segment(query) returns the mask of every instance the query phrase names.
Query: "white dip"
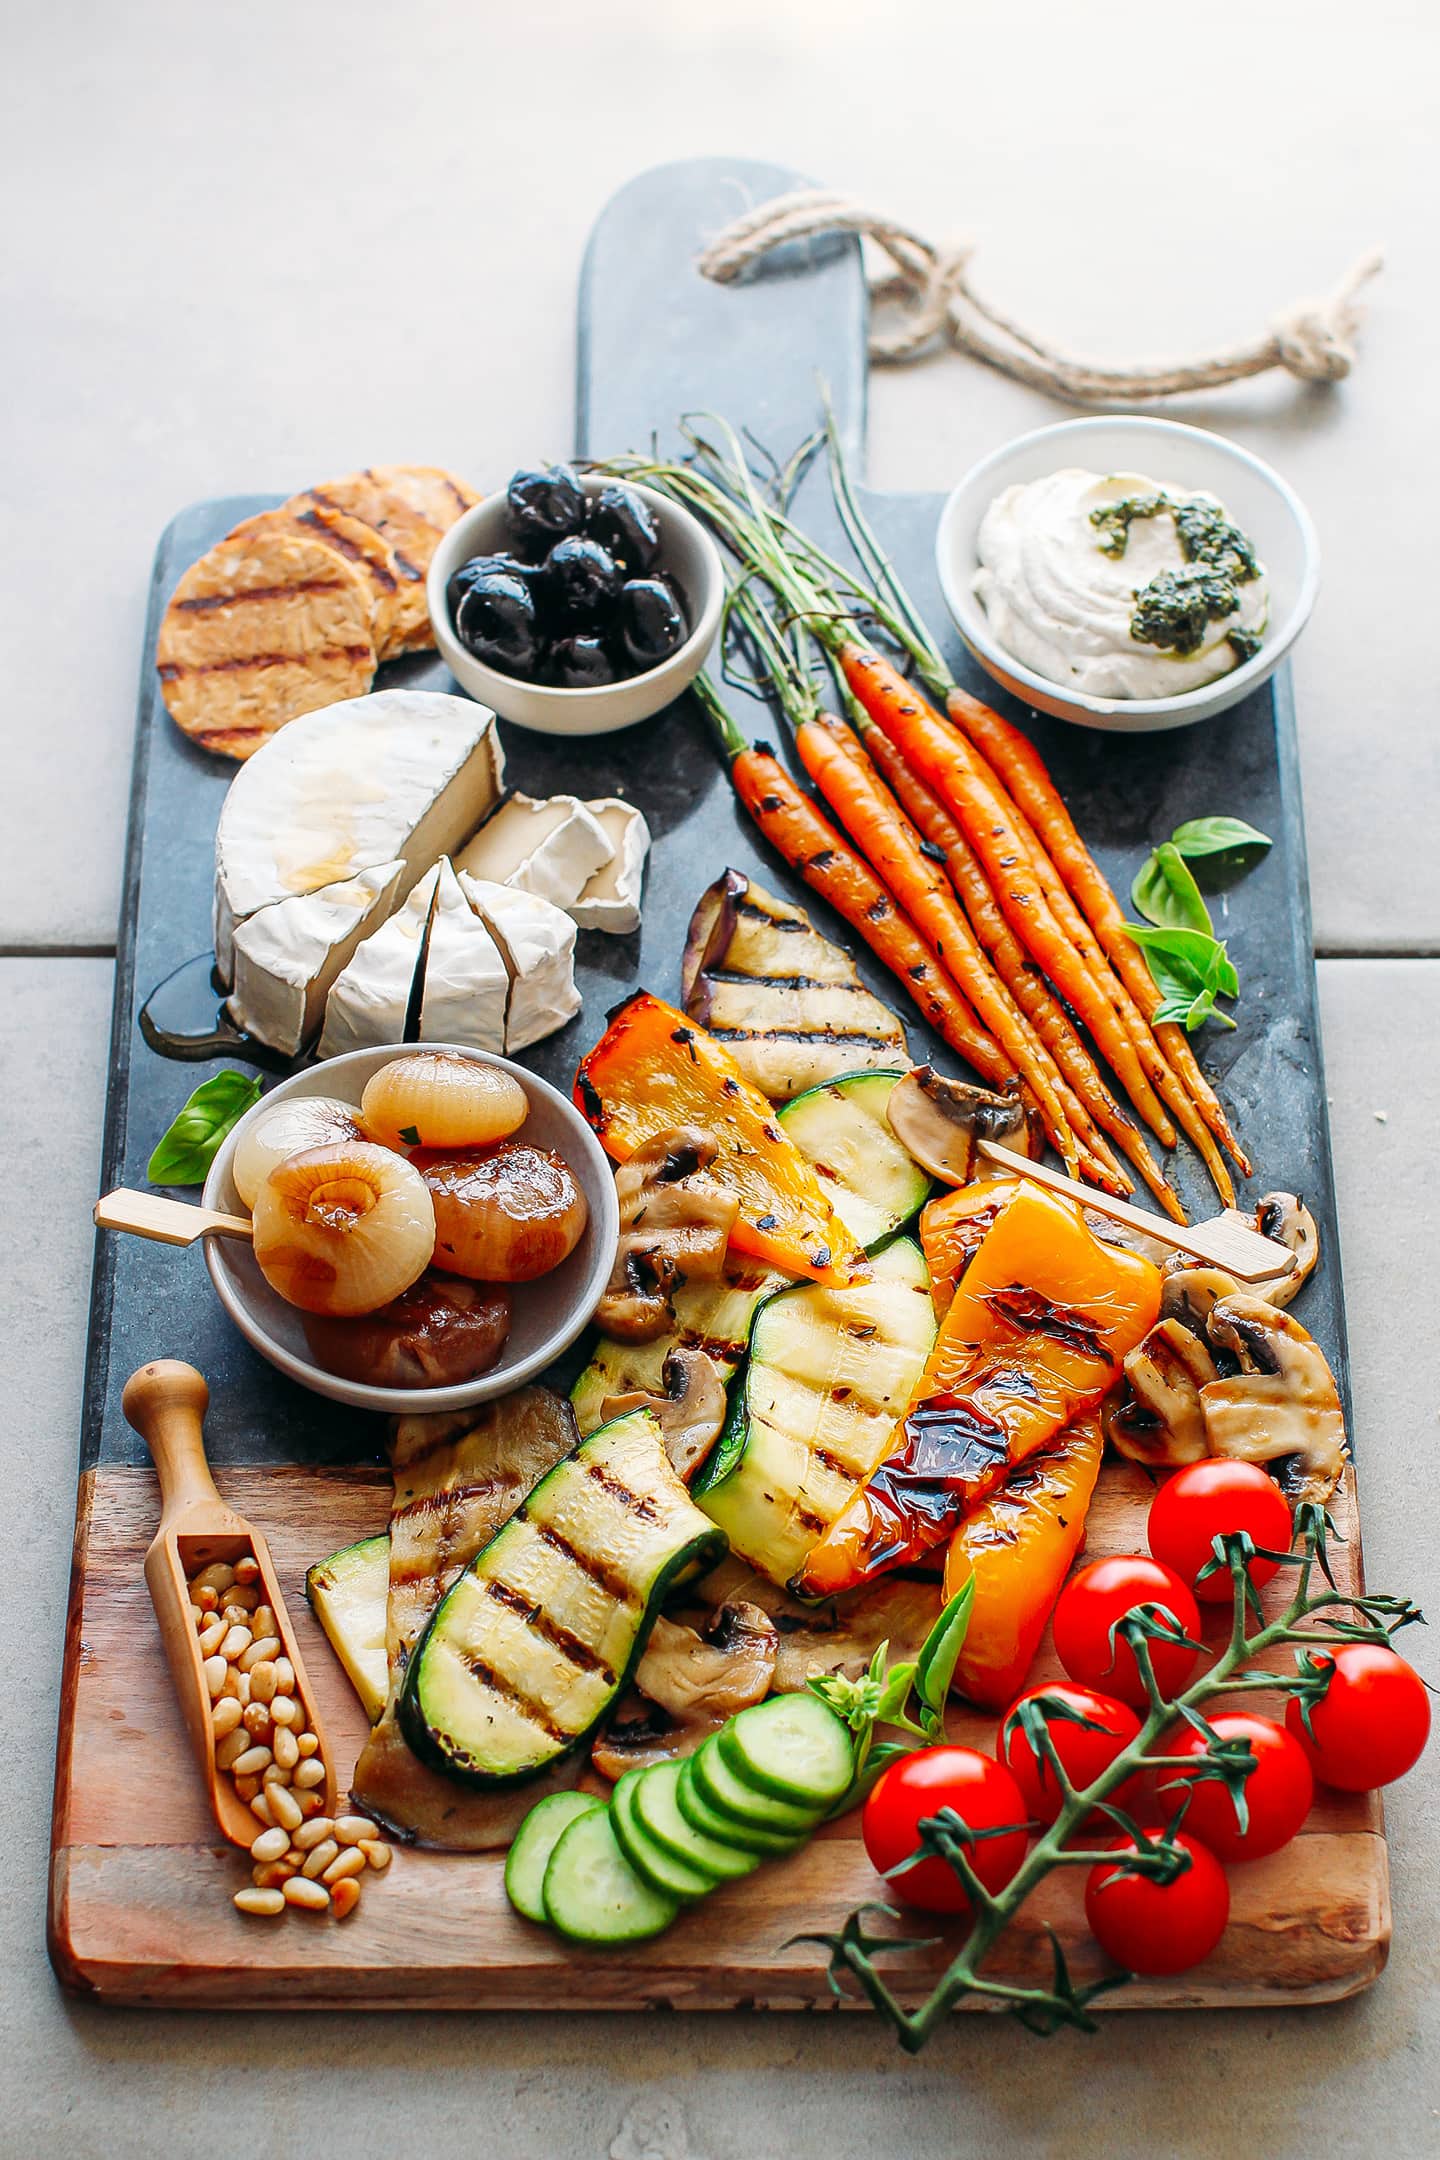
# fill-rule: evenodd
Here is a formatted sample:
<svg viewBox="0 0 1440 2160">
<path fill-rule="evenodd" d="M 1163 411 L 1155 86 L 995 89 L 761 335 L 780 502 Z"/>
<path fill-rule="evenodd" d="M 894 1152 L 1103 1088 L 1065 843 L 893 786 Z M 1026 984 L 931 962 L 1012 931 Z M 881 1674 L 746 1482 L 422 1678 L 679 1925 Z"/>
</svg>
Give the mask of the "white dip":
<svg viewBox="0 0 1440 2160">
<path fill-rule="evenodd" d="M 980 527 L 974 589 L 996 641 L 1030 670 L 1060 685 L 1102 696 L 1147 700 L 1171 696 L 1206 684 L 1242 663 L 1228 632 L 1263 633 L 1268 613 L 1268 588 L 1263 566 L 1231 579 L 1239 608 L 1216 619 L 1204 619 L 1204 607 L 1180 635 L 1186 651 L 1137 638 L 1133 626 L 1147 586 L 1167 573 L 1181 575 L 1181 592 L 1193 590 L 1204 573 L 1227 565 L 1188 558 L 1174 514 L 1189 505 L 1227 515 L 1213 496 L 1175 489 L 1133 472 L 1103 475 L 1072 468 L 1006 490 L 992 501 Z M 1157 513 L 1095 525 L 1091 513 L 1110 505 L 1158 497 L 1168 505 Z M 1173 617 L 1163 585 L 1150 618 L 1163 629 Z"/>
</svg>

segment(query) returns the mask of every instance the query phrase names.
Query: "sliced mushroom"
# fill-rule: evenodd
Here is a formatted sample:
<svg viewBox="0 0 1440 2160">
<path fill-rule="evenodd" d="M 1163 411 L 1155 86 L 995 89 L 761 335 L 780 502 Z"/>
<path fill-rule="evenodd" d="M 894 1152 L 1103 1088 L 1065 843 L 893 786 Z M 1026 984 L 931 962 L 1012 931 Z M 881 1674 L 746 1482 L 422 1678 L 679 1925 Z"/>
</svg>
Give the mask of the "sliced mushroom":
<svg viewBox="0 0 1440 2160">
<path fill-rule="evenodd" d="M 778 1645 L 777 1631 L 765 1611 L 746 1601 L 722 1605 L 703 1633 L 661 1616 L 655 1624 L 635 1675 L 635 1687 L 646 1704 L 639 1715 L 623 1715 L 638 1708 L 632 1696 L 592 1749 L 592 1764 L 602 1775 L 616 1780 L 625 1770 L 690 1755 L 737 1711 L 763 1699 L 771 1688 Z"/>
<path fill-rule="evenodd" d="M 679 1127 L 662 1132 L 643 1145 L 615 1174 L 621 1229 L 614 1266 L 595 1316 L 604 1333 L 632 1343 L 655 1340 L 674 1323 L 672 1296 L 686 1281 L 719 1277 L 738 1208 L 738 1197 L 701 1174 L 719 1152 L 713 1139 L 699 1127 Z"/>
<path fill-rule="evenodd" d="M 1150 1468 L 1178 1467 L 1202 1459 L 1209 1451 L 1202 1409 L 1202 1389 L 1217 1378 L 1217 1368 L 1205 1344 L 1178 1318 L 1162 1319 L 1123 1361 L 1127 1389 L 1108 1403 L 1104 1415 L 1105 1434 L 1119 1453 Z"/>
<path fill-rule="evenodd" d="M 1318 1262 L 1320 1249 L 1318 1226 L 1312 1213 L 1296 1195 L 1276 1190 L 1263 1196 L 1256 1207 L 1255 1226 L 1260 1233 L 1285 1245 L 1294 1256 L 1295 1264 L 1291 1272 L 1262 1289 L 1266 1301 L 1274 1307 L 1287 1307 L 1313 1272 Z"/>
<path fill-rule="evenodd" d="M 987 1139 L 1010 1146 L 1020 1153 L 1029 1153 L 1029 1130 L 1019 1090 L 999 1094 L 943 1077 L 925 1064 L 905 1075 L 892 1090 L 887 1105 L 888 1122 L 897 1139 L 931 1175 L 953 1186 L 965 1185 L 976 1172 L 976 1142 Z"/>
<path fill-rule="evenodd" d="M 1293 1506 L 1304 1500 L 1327 1504 L 1341 1482 L 1347 1457 L 1343 1414 L 1333 1375 L 1320 1348 L 1299 1323 L 1261 1297 L 1241 1293 L 1217 1303 L 1207 1329 L 1213 1345 L 1233 1352 L 1241 1366 L 1240 1374 L 1208 1383 L 1199 1394 L 1209 1453 L 1243 1461 L 1280 1464 L 1276 1479 Z"/>
<path fill-rule="evenodd" d="M 1161 1306 L 1161 1317 L 1175 1319 L 1198 1335 L 1204 1336 L 1211 1313 L 1220 1300 L 1240 1293 L 1240 1286 L 1232 1276 L 1220 1269 L 1181 1264 L 1164 1270 Z"/>
<path fill-rule="evenodd" d="M 662 1366 L 663 1395 L 637 1391 L 605 1398 L 601 1409 L 602 1422 L 639 1408 L 654 1411 L 662 1430 L 667 1454 L 678 1475 L 687 1482 L 709 1454 L 721 1432 L 727 1412 L 727 1393 L 718 1367 L 704 1351 L 691 1347 L 678 1347 L 667 1355 Z"/>
</svg>

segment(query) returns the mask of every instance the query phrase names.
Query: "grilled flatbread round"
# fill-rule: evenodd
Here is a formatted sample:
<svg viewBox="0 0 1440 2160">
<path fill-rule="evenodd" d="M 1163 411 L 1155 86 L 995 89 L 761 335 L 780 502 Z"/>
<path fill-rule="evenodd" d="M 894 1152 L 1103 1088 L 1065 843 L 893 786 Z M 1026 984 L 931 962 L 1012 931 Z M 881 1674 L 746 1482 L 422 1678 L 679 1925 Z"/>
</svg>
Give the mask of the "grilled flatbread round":
<svg viewBox="0 0 1440 2160">
<path fill-rule="evenodd" d="M 442 534 L 480 498 L 448 471 L 426 466 L 392 465 L 366 469 L 310 490 L 307 500 L 323 510 L 333 510 L 360 519 L 376 528 L 391 549 L 400 583 L 394 625 L 387 636 L 377 641 L 381 661 L 405 652 L 427 650 L 435 644 L 426 602 L 425 581 L 431 557 Z"/>
<path fill-rule="evenodd" d="M 156 656 L 165 705 L 182 730 L 205 748 L 236 759 L 246 759 L 283 724 L 299 714 L 367 691 L 374 673 L 375 651 L 370 629 L 371 595 L 367 582 L 332 546 L 269 530 L 221 541 L 184 574 L 161 621 Z"/>
<path fill-rule="evenodd" d="M 399 606 L 400 579 L 392 550 L 378 529 L 362 519 L 315 502 L 308 493 L 300 493 L 276 509 L 245 520 L 231 531 L 230 539 L 247 538 L 259 532 L 283 532 L 331 546 L 370 584 L 372 599 L 371 632 L 378 654 L 393 635 Z"/>
</svg>

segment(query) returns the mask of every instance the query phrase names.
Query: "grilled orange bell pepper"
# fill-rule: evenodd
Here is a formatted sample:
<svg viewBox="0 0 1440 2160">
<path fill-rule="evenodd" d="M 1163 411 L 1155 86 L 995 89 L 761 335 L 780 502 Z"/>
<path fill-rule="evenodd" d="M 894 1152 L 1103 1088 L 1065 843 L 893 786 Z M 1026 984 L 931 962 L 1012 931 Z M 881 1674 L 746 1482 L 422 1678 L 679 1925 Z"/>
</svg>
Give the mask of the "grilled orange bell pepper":
<svg viewBox="0 0 1440 2160">
<path fill-rule="evenodd" d="M 998 1710 L 1006 1708 L 1023 1686 L 1048 1618 L 1080 1544 L 1103 1452 L 1103 1435 L 1097 1410 L 1081 1416 L 1012 1472 L 1002 1487 L 967 1516 L 951 1542 L 945 1569 L 944 1596 L 947 1601 L 972 1580 L 974 1592 L 966 1638 L 954 1674 L 952 1687 L 975 1703 Z"/>
<path fill-rule="evenodd" d="M 714 1138 L 720 1152 L 707 1174 L 740 1195 L 740 1211 L 730 1237 L 732 1246 L 790 1274 L 836 1284 L 847 1282 L 865 1255 L 833 1209 L 809 1163 L 777 1123 L 771 1104 L 745 1079 L 724 1045 L 677 1009 L 642 991 L 617 1010 L 600 1042 L 579 1065 L 573 1098 L 614 1160 L 623 1162 L 658 1133 L 686 1125 L 702 1127 Z"/>
<path fill-rule="evenodd" d="M 1121 1361 L 1156 1322 L 1160 1300 L 1160 1273 L 1147 1258 L 1094 1239 L 1072 1202 L 1021 1180 L 963 1274 L 911 1404 L 864 1484 L 807 1556 L 795 1588 L 811 1598 L 838 1594 L 901 1562 L 911 1563 L 940 1541 L 1022 1461 L 1081 1413 L 1098 1405 L 1119 1376 Z"/>
<path fill-rule="evenodd" d="M 953 1298 L 957 1282 L 1003 1207 L 1018 1189 L 1018 1181 L 1010 1176 L 977 1179 L 927 1202 L 919 1218 L 919 1237 L 930 1275 L 932 1300 L 938 1317 L 943 1318 Z"/>
</svg>

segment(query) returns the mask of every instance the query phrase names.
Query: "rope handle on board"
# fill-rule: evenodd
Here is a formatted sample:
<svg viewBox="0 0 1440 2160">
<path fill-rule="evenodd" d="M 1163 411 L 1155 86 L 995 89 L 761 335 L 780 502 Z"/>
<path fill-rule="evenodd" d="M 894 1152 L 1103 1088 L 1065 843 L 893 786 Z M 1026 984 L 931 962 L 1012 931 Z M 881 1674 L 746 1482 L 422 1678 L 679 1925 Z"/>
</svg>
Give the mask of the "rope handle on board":
<svg viewBox="0 0 1440 2160">
<path fill-rule="evenodd" d="M 1278 315 L 1262 338 L 1184 362 L 1105 366 L 1087 362 L 1030 333 L 977 294 L 968 276 L 973 247 L 938 248 L 907 227 L 824 189 L 802 189 L 780 196 L 733 220 L 705 246 L 697 260 L 701 274 L 718 283 L 732 283 L 775 247 L 835 233 L 851 233 L 875 243 L 892 267 L 871 283 L 872 301 L 880 312 L 870 329 L 869 353 L 876 362 L 897 363 L 916 358 L 944 337 L 958 349 L 1020 381 L 1076 404 L 1157 399 L 1210 388 L 1282 368 L 1303 383 L 1334 383 L 1346 378 L 1355 362 L 1354 338 L 1364 312 L 1356 295 L 1383 267 L 1378 250 L 1361 257 L 1326 297 L 1295 304 Z"/>
</svg>

